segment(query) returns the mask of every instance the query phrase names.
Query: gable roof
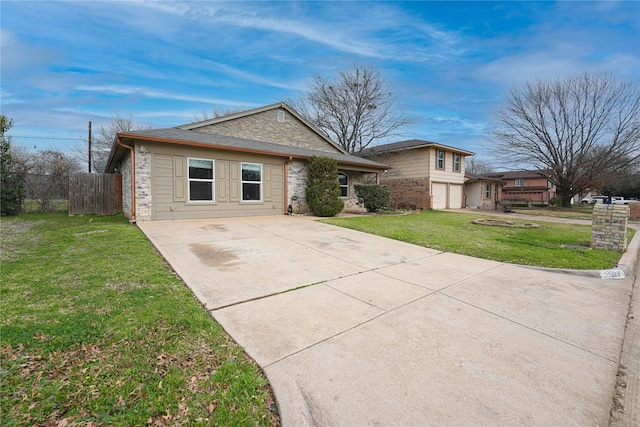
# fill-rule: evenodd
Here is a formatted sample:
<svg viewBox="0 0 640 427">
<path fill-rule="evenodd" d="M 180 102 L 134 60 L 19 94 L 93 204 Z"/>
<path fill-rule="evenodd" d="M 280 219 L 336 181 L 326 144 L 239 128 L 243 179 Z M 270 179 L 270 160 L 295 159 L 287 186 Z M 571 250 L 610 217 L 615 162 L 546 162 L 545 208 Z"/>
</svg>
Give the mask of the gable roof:
<svg viewBox="0 0 640 427">
<path fill-rule="evenodd" d="M 348 154 L 337 152 L 328 152 L 281 144 L 253 140 L 197 131 L 182 129 L 178 127 L 170 128 L 154 129 L 117 133 L 123 144 L 132 146 L 135 140 L 162 142 L 171 144 L 212 148 L 235 151 L 304 159 L 314 156 L 325 156 L 335 159 L 339 164 L 356 166 L 364 168 L 377 169 L 386 169 L 390 167 L 380 163 Z M 107 163 L 106 172 L 112 172 L 116 166 L 127 153 L 127 149 L 114 143 Z"/>
<path fill-rule="evenodd" d="M 362 156 L 369 157 L 381 154 L 396 152 L 421 148 L 432 147 L 438 148 L 470 156 L 474 155 L 475 153 L 465 150 L 430 141 L 415 139 L 380 145 L 364 149 L 361 153 Z"/>
<path fill-rule="evenodd" d="M 277 103 L 253 109 L 230 114 L 198 122 L 177 126 L 177 128 L 187 130 L 194 130 L 212 125 L 249 116 L 271 110 L 277 109 L 281 109 L 285 110 L 302 122 L 302 123 L 332 146 L 344 154 L 348 154 L 347 151 L 332 140 L 303 117 L 287 104 L 284 102 Z"/>
</svg>

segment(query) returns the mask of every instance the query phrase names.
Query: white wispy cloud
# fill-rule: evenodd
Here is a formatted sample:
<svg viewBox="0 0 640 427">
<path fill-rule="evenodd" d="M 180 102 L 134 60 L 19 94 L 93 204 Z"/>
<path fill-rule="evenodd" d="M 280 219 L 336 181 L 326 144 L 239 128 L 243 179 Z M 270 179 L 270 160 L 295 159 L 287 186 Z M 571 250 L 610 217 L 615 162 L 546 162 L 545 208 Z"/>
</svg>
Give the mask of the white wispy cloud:
<svg viewBox="0 0 640 427">
<path fill-rule="evenodd" d="M 149 98 L 195 102 L 207 104 L 224 105 L 232 106 L 238 102 L 223 99 L 197 96 L 166 92 L 150 88 L 119 85 L 78 85 L 75 89 L 79 91 L 94 92 L 106 94 L 137 95 L 143 96 Z"/>
</svg>

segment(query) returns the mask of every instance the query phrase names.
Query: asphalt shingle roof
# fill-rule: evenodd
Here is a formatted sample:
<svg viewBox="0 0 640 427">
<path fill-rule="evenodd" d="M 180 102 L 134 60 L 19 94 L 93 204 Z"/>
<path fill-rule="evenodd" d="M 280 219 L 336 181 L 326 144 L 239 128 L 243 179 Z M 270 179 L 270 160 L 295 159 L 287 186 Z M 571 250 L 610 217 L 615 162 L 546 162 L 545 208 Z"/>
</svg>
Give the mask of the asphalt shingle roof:
<svg viewBox="0 0 640 427">
<path fill-rule="evenodd" d="M 144 139 L 164 141 L 170 143 L 178 143 L 210 145 L 217 148 L 283 156 L 292 156 L 298 158 L 307 158 L 313 156 L 326 156 L 334 159 L 340 163 L 383 169 L 389 167 L 380 163 L 352 155 L 338 152 L 316 150 L 276 143 L 259 141 L 206 132 L 174 128 L 153 129 L 125 132 L 119 135 L 124 139 Z M 113 158 L 115 153 L 111 153 Z"/>
</svg>

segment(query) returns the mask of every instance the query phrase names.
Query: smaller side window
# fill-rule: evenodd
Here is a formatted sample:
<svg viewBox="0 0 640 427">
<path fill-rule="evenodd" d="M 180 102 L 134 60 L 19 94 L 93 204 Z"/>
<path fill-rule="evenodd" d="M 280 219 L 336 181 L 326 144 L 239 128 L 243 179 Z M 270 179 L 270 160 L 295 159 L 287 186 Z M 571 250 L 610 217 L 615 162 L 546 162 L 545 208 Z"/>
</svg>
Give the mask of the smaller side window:
<svg viewBox="0 0 640 427">
<path fill-rule="evenodd" d="M 491 197 L 491 184 L 485 184 L 485 199 L 490 199 Z"/>
<path fill-rule="evenodd" d="M 460 154 L 454 153 L 454 171 L 456 172 L 460 172 L 461 170 L 461 156 Z"/>
<path fill-rule="evenodd" d="M 338 173 L 338 181 L 340 185 L 340 193 L 341 191 L 340 197 L 348 197 L 349 189 L 349 182 L 348 177 L 346 174 L 342 173 Z"/>
<path fill-rule="evenodd" d="M 444 150 L 437 149 L 436 151 L 437 153 L 437 169 L 445 170 L 445 154 Z"/>
<path fill-rule="evenodd" d="M 524 178 L 518 178 L 516 179 L 515 180 L 515 186 L 518 187 L 524 187 L 525 182 Z"/>
</svg>

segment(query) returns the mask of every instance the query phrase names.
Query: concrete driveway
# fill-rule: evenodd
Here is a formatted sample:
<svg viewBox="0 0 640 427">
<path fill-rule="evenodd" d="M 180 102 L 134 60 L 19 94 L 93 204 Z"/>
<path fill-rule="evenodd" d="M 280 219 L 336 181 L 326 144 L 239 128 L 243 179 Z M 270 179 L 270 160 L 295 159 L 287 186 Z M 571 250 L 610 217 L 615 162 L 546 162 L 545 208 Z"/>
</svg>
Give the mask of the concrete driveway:
<svg viewBox="0 0 640 427">
<path fill-rule="evenodd" d="M 137 224 L 223 327 L 264 370 L 275 392 L 283 426 L 553 425 L 608 425 L 633 279 L 602 280 L 598 275 L 578 275 L 516 266 L 437 251 L 312 221 L 303 217 L 274 217 L 147 222 Z"/>
</svg>

